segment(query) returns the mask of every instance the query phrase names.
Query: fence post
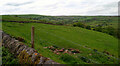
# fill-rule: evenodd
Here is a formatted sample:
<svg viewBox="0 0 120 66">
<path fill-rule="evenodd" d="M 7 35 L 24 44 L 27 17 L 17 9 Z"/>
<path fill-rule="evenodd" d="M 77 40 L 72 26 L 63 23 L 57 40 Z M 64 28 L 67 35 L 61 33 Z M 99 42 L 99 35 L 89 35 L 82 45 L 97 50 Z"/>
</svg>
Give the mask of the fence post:
<svg viewBox="0 0 120 66">
<path fill-rule="evenodd" d="M 34 48 L 34 27 L 32 25 L 31 34 L 31 44 L 32 44 L 31 48 Z"/>
</svg>

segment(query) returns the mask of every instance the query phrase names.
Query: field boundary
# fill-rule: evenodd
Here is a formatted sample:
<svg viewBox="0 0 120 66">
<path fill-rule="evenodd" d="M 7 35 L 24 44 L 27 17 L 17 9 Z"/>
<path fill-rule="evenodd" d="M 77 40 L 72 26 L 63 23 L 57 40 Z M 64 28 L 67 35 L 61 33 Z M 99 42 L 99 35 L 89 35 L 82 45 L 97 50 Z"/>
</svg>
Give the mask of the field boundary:
<svg viewBox="0 0 120 66">
<path fill-rule="evenodd" d="M 44 57 L 35 50 L 36 49 L 31 48 L 20 42 L 14 38 L 13 38 L 9 35 L 5 33 L 2 31 L 1 30 L 2 34 L 2 46 L 3 46 L 9 49 L 10 52 L 16 56 L 19 60 L 20 64 L 27 64 L 25 63 L 30 64 L 60 64 L 56 62 L 55 62 L 49 58 Z"/>
</svg>

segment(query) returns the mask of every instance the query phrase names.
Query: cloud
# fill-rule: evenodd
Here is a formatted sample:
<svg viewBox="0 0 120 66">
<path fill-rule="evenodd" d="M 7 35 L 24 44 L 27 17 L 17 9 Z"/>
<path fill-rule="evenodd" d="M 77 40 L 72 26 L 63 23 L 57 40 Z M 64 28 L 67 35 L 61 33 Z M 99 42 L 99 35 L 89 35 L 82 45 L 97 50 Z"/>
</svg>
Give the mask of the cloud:
<svg viewBox="0 0 120 66">
<path fill-rule="evenodd" d="M 115 2 L 111 2 L 113 3 L 103 4 L 105 5 L 100 5 L 94 6 L 98 9 L 93 9 L 88 11 L 87 14 L 96 14 L 101 15 L 99 14 L 107 15 L 111 14 L 109 15 L 117 15 L 118 13 L 118 4 Z"/>
<path fill-rule="evenodd" d="M 0 4 L 1 5 L 0 8 L 1 8 L 0 10 L 0 14 L 33 14 L 48 15 L 118 15 L 118 0 L 0 0 L 3 2 L 1 3 Z"/>
<path fill-rule="evenodd" d="M 4 5 L 13 6 L 19 6 L 29 4 L 34 2 L 26 2 L 24 3 L 8 3 Z"/>
</svg>

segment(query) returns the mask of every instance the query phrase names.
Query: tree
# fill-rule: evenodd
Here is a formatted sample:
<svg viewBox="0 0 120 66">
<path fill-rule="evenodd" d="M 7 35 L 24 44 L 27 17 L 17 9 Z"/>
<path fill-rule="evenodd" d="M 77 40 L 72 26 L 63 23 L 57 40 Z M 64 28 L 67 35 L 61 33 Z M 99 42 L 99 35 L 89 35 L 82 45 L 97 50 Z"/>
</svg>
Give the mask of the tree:
<svg viewBox="0 0 120 66">
<path fill-rule="evenodd" d="M 79 22 L 78 23 L 74 23 L 73 26 L 76 26 L 84 28 L 85 26 L 83 23 Z"/>
<path fill-rule="evenodd" d="M 108 26 L 107 28 L 106 26 L 106 31 L 107 29 L 110 35 L 115 35 L 115 29 L 112 27 Z"/>
<path fill-rule="evenodd" d="M 91 30 L 91 26 L 87 25 L 86 28 L 87 29 Z"/>
<path fill-rule="evenodd" d="M 95 31 L 103 32 L 102 31 L 102 27 L 100 26 L 96 27 L 95 26 Z"/>
</svg>

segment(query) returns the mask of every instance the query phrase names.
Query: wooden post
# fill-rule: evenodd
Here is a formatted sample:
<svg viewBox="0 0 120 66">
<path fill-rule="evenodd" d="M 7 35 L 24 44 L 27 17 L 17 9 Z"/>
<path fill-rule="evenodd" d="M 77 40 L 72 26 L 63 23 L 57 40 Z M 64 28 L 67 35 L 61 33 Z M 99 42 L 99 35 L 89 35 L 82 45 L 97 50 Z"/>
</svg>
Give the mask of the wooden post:
<svg viewBox="0 0 120 66">
<path fill-rule="evenodd" d="M 34 27 L 32 25 L 31 34 L 31 44 L 32 44 L 31 48 L 34 48 Z"/>
</svg>

